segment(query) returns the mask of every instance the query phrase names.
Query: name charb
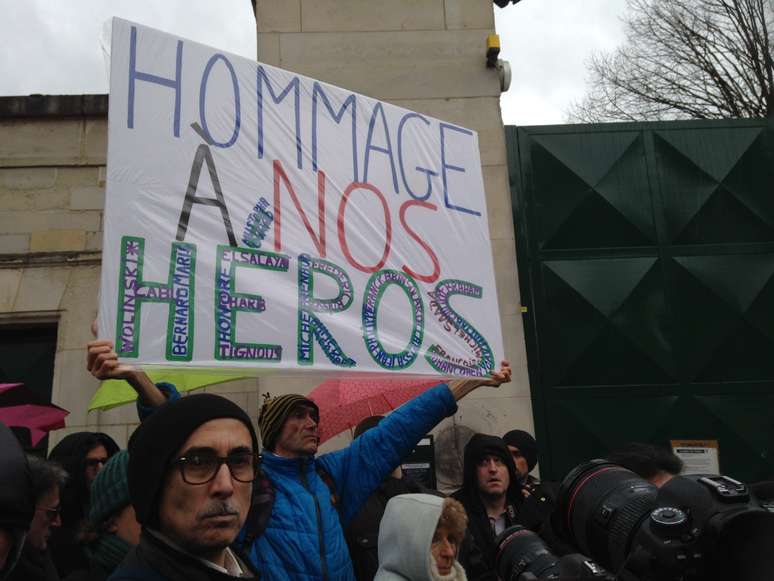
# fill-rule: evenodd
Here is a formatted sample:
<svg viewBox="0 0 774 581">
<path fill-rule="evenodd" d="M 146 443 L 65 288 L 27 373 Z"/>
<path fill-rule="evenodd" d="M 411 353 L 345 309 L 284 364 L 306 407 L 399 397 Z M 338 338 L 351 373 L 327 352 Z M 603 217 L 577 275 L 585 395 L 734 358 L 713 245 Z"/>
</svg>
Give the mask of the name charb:
<svg viewBox="0 0 774 581">
<path fill-rule="evenodd" d="M 487 339 L 450 303 L 452 295 L 480 301 L 482 288 L 471 282 L 455 279 L 441 280 L 429 291 L 423 290 L 412 277 L 400 270 L 382 269 L 373 273 L 360 291 L 355 288 L 345 267 L 332 261 L 303 254 L 296 257 L 257 249 L 216 245 L 213 276 L 215 327 L 208 338 L 215 360 L 261 363 L 280 363 L 286 355 L 282 345 L 270 342 L 252 343 L 237 341 L 237 313 L 260 314 L 272 309 L 269 286 L 260 294 L 261 285 L 271 284 L 264 275 L 265 271 L 289 273 L 292 259 L 297 262 L 297 335 L 293 350 L 298 365 L 313 365 L 315 343 L 331 365 L 355 369 L 359 363 L 352 353 L 347 353 L 331 329 L 331 318 L 346 312 L 358 318 L 366 354 L 380 367 L 394 371 L 410 368 L 422 354 L 429 365 L 439 372 L 469 375 L 485 375 L 494 368 L 494 360 Z M 169 307 L 165 357 L 167 361 L 190 361 L 194 355 L 195 317 L 209 306 L 200 302 L 196 282 L 204 275 L 197 267 L 198 245 L 184 242 L 171 242 L 169 277 L 166 281 L 148 280 L 143 277 L 143 265 L 148 260 L 167 260 L 156 256 L 148 257 L 143 237 L 123 236 L 121 243 L 121 291 L 118 302 L 117 351 L 121 357 L 137 358 L 141 336 L 140 311 L 145 303 L 161 303 Z M 404 299 L 390 301 L 390 316 L 412 321 L 411 330 L 404 348 L 397 352 L 386 349 L 379 322 L 385 294 L 393 286 Z M 447 343 L 425 345 L 427 303 L 432 303 L 429 313 L 439 322 Z M 320 276 L 330 281 L 325 297 L 315 296 L 315 277 L 320 287 Z M 469 354 L 463 358 L 449 356 L 461 344 Z M 360 311 L 352 311 L 356 295 L 360 298 Z M 236 292 L 237 288 L 259 289 L 252 293 Z M 330 296 L 331 283 L 336 289 L 335 296 Z"/>
<path fill-rule="evenodd" d="M 349 151 L 337 155 L 336 161 L 349 176 L 352 183 L 373 181 L 374 173 L 386 174 L 384 190 L 416 200 L 438 199 L 450 211 L 481 217 L 481 209 L 470 201 L 468 181 L 464 176 L 474 168 L 468 164 L 477 158 L 477 141 L 472 131 L 276 68 L 213 51 L 203 63 L 200 53 L 193 57 L 188 54 L 193 48 L 186 41 L 169 39 L 161 45 L 145 46 L 134 25 L 130 29 L 126 128 L 130 130 L 147 129 L 151 120 L 136 112 L 138 102 L 151 91 L 154 96 L 154 126 L 168 132 L 171 138 L 180 139 L 184 119 L 194 126 L 207 144 L 214 148 L 227 150 L 245 142 L 257 161 L 278 158 L 282 152 L 292 152 L 297 170 L 318 172 L 325 144 L 336 143 Z M 209 101 L 217 104 L 217 123 L 207 117 Z M 197 83 L 182 85 L 183 76 L 198 79 Z M 199 87 L 195 94 L 183 94 L 190 86 Z M 423 163 L 417 163 L 416 151 L 423 152 Z M 184 108 L 193 102 L 199 111 Z M 169 119 L 164 122 L 163 111 L 168 111 Z M 174 73 L 159 74 L 160 69 Z"/>
</svg>

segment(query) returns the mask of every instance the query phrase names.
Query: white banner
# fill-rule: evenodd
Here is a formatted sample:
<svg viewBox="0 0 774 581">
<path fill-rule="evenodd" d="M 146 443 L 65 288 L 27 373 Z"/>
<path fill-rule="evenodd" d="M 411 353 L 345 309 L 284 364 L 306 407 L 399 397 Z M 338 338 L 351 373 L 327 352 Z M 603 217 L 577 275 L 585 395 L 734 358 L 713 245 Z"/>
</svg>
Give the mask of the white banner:
<svg viewBox="0 0 774 581">
<path fill-rule="evenodd" d="M 100 337 L 113 337 L 121 360 L 138 365 L 173 367 L 283 368 L 444 375 L 488 374 L 502 357 L 502 342 L 477 136 L 475 132 L 296 74 L 236 56 L 130 22 L 113 19 L 108 159 L 99 327 Z"/>
</svg>

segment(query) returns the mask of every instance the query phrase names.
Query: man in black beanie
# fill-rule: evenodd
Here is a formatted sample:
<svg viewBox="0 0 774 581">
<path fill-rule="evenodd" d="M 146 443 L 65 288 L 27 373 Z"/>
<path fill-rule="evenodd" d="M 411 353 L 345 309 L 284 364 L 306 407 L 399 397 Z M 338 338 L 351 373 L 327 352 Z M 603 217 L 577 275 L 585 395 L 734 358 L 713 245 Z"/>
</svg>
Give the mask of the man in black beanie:
<svg viewBox="0 0 774 581">
<path fill-rule="evenodd" d="M 530 473 L 537 464 L 537 457 L 538 449 L 537 444 L 533 436 L 527 432 L 522 430 L 511 430 L 505 434 L 502 438 L 511 454 L 516 468 L 526 483 Z"/>
<path fill-rule="evenodd" d="M 549 516 L 553 511 L 557 488 L 555 483 L 542 482 L 530 473 L 537 466 L 538 456 L 538 446 L 534 437 L 526 431 L 516 429 L 508 432 L 502 437 L 513 459 L 516 469 L 520 476 L 525 493 L 532 495 L 538 503 L 544 515 Z"/>
<path fill-rule="evenodd" d="M 139 544 L 111 576 L 110 580 L 183 579 L 187 581 L 232 580 L 236 578 L 257 579 L 257 573 L 231 546 L 245 522 L 250 508 L 253 486 L 257 473 L 257 438 L 249 418 L 243 410 L 229 400 L 213 394 L 194 395 L 164 404 L 140 425 L 130 439 L 128 477 L 130 497 L 142 530 Z"/>
</svg>

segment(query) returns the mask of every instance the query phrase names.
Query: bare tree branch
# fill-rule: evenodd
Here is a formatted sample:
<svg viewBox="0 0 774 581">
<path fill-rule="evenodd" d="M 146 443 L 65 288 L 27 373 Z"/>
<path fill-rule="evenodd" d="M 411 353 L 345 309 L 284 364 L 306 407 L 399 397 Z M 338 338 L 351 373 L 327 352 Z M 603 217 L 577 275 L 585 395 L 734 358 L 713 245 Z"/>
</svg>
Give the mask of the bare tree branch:
<svg viewBox="0 0 774 581">
<path fill-rule="evenodd" d="M 751 117 L 774 116 L 774 0 L 628 0 L 628 12 L 625 18 L 626 38 L 624 45 L 612 53 L 594 55 L 589 62 L 589 91 L 583 100 L 573 104 L 568 112 L 568 120 L 578 122 L 589 122 L 703 118 Z"/>
</svg>

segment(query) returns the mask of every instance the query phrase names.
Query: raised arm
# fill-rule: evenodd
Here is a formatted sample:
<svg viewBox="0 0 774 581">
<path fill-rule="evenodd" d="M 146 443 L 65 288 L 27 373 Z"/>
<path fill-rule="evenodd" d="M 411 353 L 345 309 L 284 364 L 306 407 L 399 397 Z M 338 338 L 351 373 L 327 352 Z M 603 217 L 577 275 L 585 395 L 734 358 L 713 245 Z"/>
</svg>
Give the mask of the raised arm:
<svg viewBox="0 0 774 581">
<path fill-rule="evenodd" d="M 124 379 L 137 393 L 139 398 L 145 406 L 158 407 L 168 400 L 164 394 L 143 371 L 138 371 L 120 363 L 112 342 L 100 339 L 87 343 L 87 368 L 94 377 L 101 380 Z"/>
<path fill-rule="evenodd" d="M 435 425 L 456 411 L 456 402 L 479 387 L 486 386 L 496 387 L 510 380 L 511 372 L 509 363 L 503 360 L 501 369 L 487 377 L 451 381 L 447 384 L 441 384 L 427 391 L 396 409 L 375 427 L 361 435 L 347 448 L 321 456 L 318 459 L 335 480 L 343 505 L 343 519 L 345 523 L 357 512 L 365 501 L 381 482 Z"/>
</svg>

